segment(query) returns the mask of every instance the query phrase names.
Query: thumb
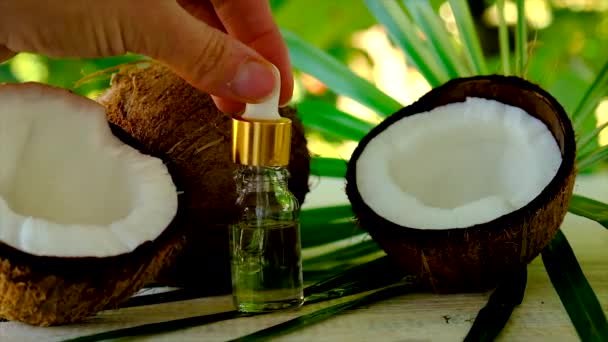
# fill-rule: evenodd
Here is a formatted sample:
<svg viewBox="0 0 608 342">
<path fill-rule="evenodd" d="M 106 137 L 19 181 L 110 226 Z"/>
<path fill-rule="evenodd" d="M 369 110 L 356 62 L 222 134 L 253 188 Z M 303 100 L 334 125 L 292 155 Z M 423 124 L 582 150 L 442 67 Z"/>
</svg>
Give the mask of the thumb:
<svg viewBox="0 0 608 342">
<path fill-rule="evenodd" d="M 134 41 L 135 52 L 147 55 L 166 64 L 193 86 L 203 91 L 227 100 L 255 103 L 262 101 L 271 94 L 275 84 L 272 66 L 254 50 L 239 41 L 195 18 L 179 6 L 175 5 L 151 13 L 156 18 L 142 18 L 137 37 Z M 126 49 L 134 49 L 128 45 Z M 164 25 L 157 25 L 160 21 Z M 178 2 L 168 2 L 174 4 Z"/>
</svg>

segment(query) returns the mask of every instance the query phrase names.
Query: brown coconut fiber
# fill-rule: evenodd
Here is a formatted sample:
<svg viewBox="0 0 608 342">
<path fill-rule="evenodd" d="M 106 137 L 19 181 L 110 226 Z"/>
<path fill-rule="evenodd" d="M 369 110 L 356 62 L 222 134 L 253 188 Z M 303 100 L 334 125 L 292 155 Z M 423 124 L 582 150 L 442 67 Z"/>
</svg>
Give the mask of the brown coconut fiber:
<svg viewBox="0 0 608 342">
<path fill-rule="evenodd" d="M 463 292 L 482 291 L 493 288 L 503 280 L 518 272 L 537 256 L 555 235 L 565 216 L 572 193 L 576 174 L 575 161 L 576 148 L 574 132 L 570 120 L 561 105 L 548 93 L 536 85 L 520 78 L 493 75 L 455 79 L 433 89 L 413 104 L 402 109 L 385 120 L 361 140 L 349 163 L 347 173 L 347 193 L 359 223 L 386 252 L 389 256 L 399 264 L 406 274 L 416 276 L 434 292 Z M 425 229 L 421 227 L 404 227 L 385 220 L 372 210 L 358 192 L 356 181 L 356 162 L 368 142 L 393 123 L 406 116 L 419 115 L 436 107 L 455 102 L 462 102 L 469 96 L 490 99 L 521 108 L 544 123 L 554 136 L 562 155 L 562 162 L 555 176 L 544 190 L 526 206 L 488 222 L 465 228 L 443 229 Z"/>
<path fill-rule="evenodd" d="M 176 286 L 194 288 L 207 293 L 227 293 L 230 288 L 228 225 L 235 217 L 236 192 L 233 177 L 235 166 L 231 160 L 231 117 L 219 111 L 208 94 L 198 91 L 164 66 L 153 62 L 146 68 L 128 67 L 113 75 L 111 87 L 97 100 L 107 108 L 108 120 L 122 128 L 151 151 L 165 156 L 170 162 L 176 178 L 184 185 L 180 198 L 185 205 L 184 233 L 181 237 L 183 247 L 175 263 L 168 264 L 156 280 L 161 283 Z M 302 204 L 309 189 L 308 179 L 310 168 L 310 158 L 302 125 L 293 108 L 281 108 L 280 114 L 293 120 L 292 151 L 289 167 L 290 174 L 289 188 Z"/>
<path fill-rule="evenodd" d="M 110 257 L 65 257 L 37 256 L 20 251 L 4 243 L 0 243 L 0 317 L 33 325 L 42 326 L 60 325 L 82 321 L 102 310 L 115 308 L 121 303 L 129 298 L 159 274 L 162 266 L 174 259 L 180 247 L 179 233 L 176 228 L 181 226 L 182 211 L 179 209 L 170 226 L 165 229 L 162 234 L 153 241 L 146 241 L 132 252 Z M 147 154 L 139 144 L 115 126 L 111 125 L 113 133 L 124 142 Z M 173 179 L 179 190 L 181 184 Z"/>
</svg>

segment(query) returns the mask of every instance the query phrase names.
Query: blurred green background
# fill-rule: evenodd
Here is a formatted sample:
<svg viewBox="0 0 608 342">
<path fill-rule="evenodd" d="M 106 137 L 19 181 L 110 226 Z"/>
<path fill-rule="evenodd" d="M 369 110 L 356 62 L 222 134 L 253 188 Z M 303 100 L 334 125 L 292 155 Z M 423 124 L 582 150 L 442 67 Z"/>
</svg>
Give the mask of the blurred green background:
<svg viewBox="0 0 608 342">
<path fill-rule="evenodd" d="M 324 50 L 341 61 L 359 75 L 369 80 L 404 105 L 409 104 L 430 89 L 428 83 L 408 62 L 402 51 L 394 47 L 363 2 L 358 0 L 270 0 L 278 25 L 295 33 L 311 44 Z M 526 78 L 540 84 L 558 98 L 568 111 L 572 111 L 605 62 L 608 55 L 608 0 L 526 0 L 526 17 L 529 27 L 529 40 L 534 43 Z M 22 53 L 0 66 L 0 82 L 38 81 L 71 89 L 80 94 L 94 98 L 109 85 L 109 73 L 95 79 L 76 88 L 76 81 L 94 72 L 142 58 L 135 55 L 98 59 L 55 59 L 28 53 Z M 336 95 L 313 77 L 294 70 L 296 78 L 295 103 L 307 98 L 317 98 L 330 103 L 340 109 L 368 121 L 376 122 L 380 119 L 368 109 L 347 98 Z M 493 0 L 470 0 L 469 2 L 485 55 L 490 63 L 490 72 L 500 72 L 496 8 Z M 354 141 L 332 140 L 331 136 L 322 135 L 311 128 L 308 132 L 311 150 L 315 155 L 347 159 L 355 145 Z M 449 6 L 445 0 L 431 0 L 432 4 L 448 29 L 458 41 L 455 24 Z M 608 120 L 608 101 L 603 101 L 596 111 L 594 125 Z M 514 3 L 507 0 L 506 19 L 513 29 L 517 15 Z M 608 144 L 608 136 L 601 135 L 599 145 Z"/>
</svg>

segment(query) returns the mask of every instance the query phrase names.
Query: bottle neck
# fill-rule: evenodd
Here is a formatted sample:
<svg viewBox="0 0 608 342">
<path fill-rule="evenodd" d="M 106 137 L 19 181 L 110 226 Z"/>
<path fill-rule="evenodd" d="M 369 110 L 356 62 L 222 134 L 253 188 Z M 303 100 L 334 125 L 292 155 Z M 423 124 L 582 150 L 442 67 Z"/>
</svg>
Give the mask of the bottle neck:
<svg viewBox="0 0 608 342">
<path fill-rule="evenodd" d="M 241 165 L 237 167 L 235 174 L 235 179 L 237 187 L 237 191 L 241 192 L 256 191 L 269 191 L 278 187 L 287 187 L 287 182 L 289 177 L 289 173 L 286 167 L 253 166 Z"/>
</svg>

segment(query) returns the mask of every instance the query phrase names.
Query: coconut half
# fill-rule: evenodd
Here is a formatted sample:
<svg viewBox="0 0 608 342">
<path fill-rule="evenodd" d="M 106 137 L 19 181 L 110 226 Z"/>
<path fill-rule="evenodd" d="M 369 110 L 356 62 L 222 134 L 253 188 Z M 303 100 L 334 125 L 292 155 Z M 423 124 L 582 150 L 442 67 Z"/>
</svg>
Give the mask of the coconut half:
<svg viewBox="0 0 608 342">
<path fill-rule="evenodd" d="M 575 173 L 574 163 L 575 151 L 574 133 L 568 117 L 557 101 L 537 86 L 516 77 L 485 76 L 454 80 L 434 89 L 415 103 L 392 115 L 374 129 L 360 142 L 349 163 L 347 175 L 347 193 L 359 222 L 386 251 L 399 262 L 407 272 L 418 276 L 435 290 L 448 292 L 487 289 L 533 259 L 552 238 L 562 222 L 572 190 Z"/>
<path fill-rule="evenodd" d="M 180 228 L 183 246 L 174 262 L 168 262 L 156 281 L 162 284 L 195 289 L 206 294 L 229 293 L 231 289 L 230 270 L 230 257 L 228 241 L 229 224 L 233 223 L 237 213 L 236 200 L 236 186 L 233 178 L 235 166 L 231 158 L 231 116 L 219 111 L 209 95 L 194 88 L 164 65 L 152 61 L 148 67 L 125 67 L 112 76 L 112 85 L 96 100 L 106 107 L 108 121 L 122 128 L 150 151 L 165 156 L 172 169 L 172 175 L 181 181 L 184 192 L 179 195 L 184 220 Z M 290 173 L 289 188 L 301 204 L 309 190 L 310 157 L 303 126 L 294 108 L 285 107 L 279 109 L 280 115 L 292 119 L 292 141 L 290 161 L 288 168 Z"/>
<path fill-rule="evenodd" d="M 35 83 L 0 85 L 0 289 L 0 317 L 38 325 L 47 325 L 74 322 L 126 298 L 142 287 L 147 278 L 160 269 L 156 264 L 173 252 L 168 233 L 178 210 L 177 190 L 169 171 L 161 159 L 145 154 L 117 137 L 129 138 L 115 127 L 111 129 L 106 120 L 103 105 L 61 89 Z"/>
</svg>

